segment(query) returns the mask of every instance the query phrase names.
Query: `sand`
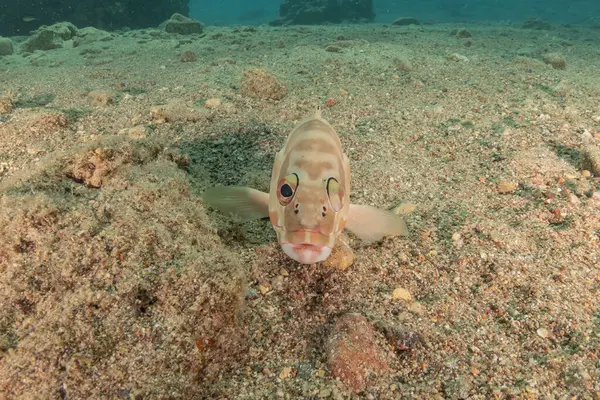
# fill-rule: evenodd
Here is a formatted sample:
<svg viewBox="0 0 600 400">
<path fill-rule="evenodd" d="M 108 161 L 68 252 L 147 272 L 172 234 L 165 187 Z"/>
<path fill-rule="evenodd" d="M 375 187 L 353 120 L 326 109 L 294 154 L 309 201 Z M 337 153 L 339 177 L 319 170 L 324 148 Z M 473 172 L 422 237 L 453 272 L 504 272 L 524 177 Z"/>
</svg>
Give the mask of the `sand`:
<svg viewBox="0 0 600 400">
<path fill-rule="evenodd" d="M 0 96 L 12 104 L 12 111 L 0 117 L 0 397 L 10 399 L 309 398 L 422 399 L 445 398 L 600 398 L 600 177 L 581 169 L 580 158 L 586 146 L 600 146 L 600 31 L 581 26 L 561 26 L 551 31 L 534 31 L 506 25 L 431 25 L 400 27 L 372 24 L 351 26 L 258 28 L 207 27 L 205 35 L 183 37 L 152 30 L 115 33 L 112 40 L 0 59 Z M 301 266 L 281 253 L 267 220 L 241 223 L 204 208 L 200 195 L 209 185 L 240 184 L 267 191 L 272 160 L 296 121 L 310 115 L 318 104 L 324 105 L 324 117 L 336 127 L 352 165 L 352 202 L 390 209 L 404 202 L 410 236 L 367 245 L 347 235 L 356 260 L 344 271 L 322 265 Z M 379 328 L 374 339 L 390 370 L 370 377 L 364 391 L 355 394 L 328 369 L 326 343 L 336 321 L 346 312 L 417 335 L 421 339 L 400 350 Z M 266 78 L 271 95 L 254 96 L 243 76 Z M 473 36 L 457 38 L 455 32 L 464 26 Z"/>
</svg>

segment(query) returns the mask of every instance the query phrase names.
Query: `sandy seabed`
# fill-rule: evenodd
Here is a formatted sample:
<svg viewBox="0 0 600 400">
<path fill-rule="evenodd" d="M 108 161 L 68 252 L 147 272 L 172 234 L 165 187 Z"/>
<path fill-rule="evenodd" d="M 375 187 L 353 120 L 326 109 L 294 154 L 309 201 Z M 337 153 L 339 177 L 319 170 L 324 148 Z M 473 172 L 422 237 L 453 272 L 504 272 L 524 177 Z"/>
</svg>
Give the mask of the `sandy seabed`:
<svg viewBox="0 0 600 400">
<path fill-rule="evenodd" d="M 600 144 L 600 31 L 581 26 L 562 26 L 550 31 L 527 30 L 504 25 L 432 25 L 401 27 L 373 24 L 323 27 L 206 28 L 206 35 L 186 37 L 150 30 L 114 34 L 112 40 L 0 59 L 0 95 L 13 109 L 0 117 L 0 397 L 9 399 L 308 398 L 424 399 L 501 398 L 600 399 L 600 179 L 580 166 L 586 149 Z M 282 255 L 268 221 L 237 222 L 204 207 L 200 195 L 208 186 L 238 184 L 267 190 L 273 159 L 295 122 L 313 113 L 318 104 L 324 105 L 324 116 L 337 129 L 352 166 L 352 202 L 390 208 L 405 202 L 410 236 L 367 245 L 348 235 L 356 260 L 346 269 L 299 265 Z M 327 368 L 327 338 L 340 315 L 354 312 L 418 339 L 399 347 L 380 329 L 374 338 L 388 372 L 369 375 L 362 391 L 353 390 Z M 398 287 L 405 296 L 391 296 Z"/>
</svg>

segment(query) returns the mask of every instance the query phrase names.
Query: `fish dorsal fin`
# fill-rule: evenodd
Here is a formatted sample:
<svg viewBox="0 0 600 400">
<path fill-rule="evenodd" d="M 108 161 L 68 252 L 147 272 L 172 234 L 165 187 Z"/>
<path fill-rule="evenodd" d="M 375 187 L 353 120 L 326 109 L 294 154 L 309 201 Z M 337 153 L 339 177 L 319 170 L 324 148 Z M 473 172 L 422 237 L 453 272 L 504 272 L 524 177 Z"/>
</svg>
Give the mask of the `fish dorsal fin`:
<svg viewBox="0 0 600 400">
<path fill-rule="evenodd" d="M 321 105 L 317 105 L 314 117 L 316 119 L 323 119 L 322 114 L 322 109 Z"/>
<path fill-rule="evenodd" d="M 362 240 L 366 242 L 371 242 L 380 240 L 385 236 L 408 235 L 408 231 L 404 220 L 389 211 L 381 210 L 374 207 L 363 205 L 350 204 L 346 228 L 352 232 Z"/>
<path fill-rule="evenodd" d="M 206 204 L 227 214 L 233 214 L 237 215 L 244 221 L 263 218 L 269 216 L 268 203 L 269 194 L 248 187 L 230 186 L 228 187 L 213 187 L 208 189 L 204 192 L 203 199 Z"/>
</svg>

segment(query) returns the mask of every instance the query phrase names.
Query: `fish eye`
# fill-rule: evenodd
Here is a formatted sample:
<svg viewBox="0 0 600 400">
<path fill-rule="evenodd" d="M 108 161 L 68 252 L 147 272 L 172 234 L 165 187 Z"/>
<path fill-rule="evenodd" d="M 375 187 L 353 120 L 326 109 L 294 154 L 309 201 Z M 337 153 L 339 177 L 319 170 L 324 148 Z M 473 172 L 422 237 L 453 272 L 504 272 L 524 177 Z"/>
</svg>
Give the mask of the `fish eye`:
<svg viewBox="0 0 600 400">
<path fill-rule="evenodd" d="M 285 198 L 291 197 L 293 195 L 293 191 L 290 185 L 286 183 L 281 186 L 280 191 L 281 196 Z"/>
<path fill-rule="evenodd" d="M 326 188 L 327 194 L 331 207 L 335 212 L 339 212 L 343 208 L 344 198 L 345 193 L 343 188 L 337 180 L 331 176 L 327 181 Z"/>
<path fill-rule="evenodd" d="M 279 201 L 282 206 L 288 205 L 291 201 L 297 189 L 299 183 L 299 179 L 297 174 L 293 173 L 288 175 L 281 179 L 278 184 L 277 195 Z"/>
</svg>

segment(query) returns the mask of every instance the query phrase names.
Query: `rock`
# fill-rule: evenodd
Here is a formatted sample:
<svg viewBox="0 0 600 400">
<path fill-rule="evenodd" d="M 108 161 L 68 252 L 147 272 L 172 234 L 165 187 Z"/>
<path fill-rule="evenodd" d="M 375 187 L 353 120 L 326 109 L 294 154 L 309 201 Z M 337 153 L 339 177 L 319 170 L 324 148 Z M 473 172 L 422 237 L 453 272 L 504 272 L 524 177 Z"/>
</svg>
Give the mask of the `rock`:
<svg viewBox="0 0 600 400">
<path fill-rule="evenodd" d="M 91 101 L 92 105 L 96 107 L 105 107 L 114 102 L 114 95 L 104 90 L 95 90 L 88 93 L 88 97 Z"/>
<path fill-rule="evenodd" d="M 328 45 L 325 49 L 325 51 L 330 52 L 336 53 L 340 53 L 344 50 L 339 46 L 335 45 L 331 44 L 333 45 Z"/>
<path fill-rule="evenodd" d="M 600 148 L 596 146 L 590 144 L 585 147 L 581 153 L 581 169 L 589 171 L 595 176 L 600 176 Z"/>
<path fill-rule="evenodd" d="M 73 46 L 76 47 L 93 43 L 98 42 L 103 42 L 113 40 L 113 36 L 109 32 L 94 28 L 95 27 L 86 27 L 78 30 L 73 42 Z"/>
<path fill-rule="evenodd" d="M 532 17 L 529 17 L 524 23 L 522 27 L 523 29 L 544 30 L 552 30 L 553 28 L 551 24 L 551 23 Z"/>
<path fill-rule="evenodd" d="M 179 34 L 186 35 L 197 33 L 202 33 L 204 26 L 201 22 L 184 16 L 178 13 L 176 13 L 171 16 L 171 18 L 165 22 L 165 31 L 169 33 L 175 33 Z"/>
<path fill-rule="evenodd" d="M 551 65 L 554 69 L 562 69 L 560 70 L 566 69 L 566 61 L 562 55 L 558 53 L 549 53 L 543 56 L 543 61 L 547 64 Z"/>
<path fill-rule="evenodd" d="M 409 291 L 401 287 L 398 287 L 393 290 L 392 297 L 394 299 L 399 299 L 403 300 L 410 301 L 412 300 L 412 296 Z"/>
<path fill-rule="evenodd" d="M 421 304 L 416 302 L 409 304 L 408 311 L 409 311 L 414 314 L 420 316 L 424 315 L 426 312 L 426 307 Z"/>
<path fill-rule="evenodd" d="M 220 106 L 221 104 L 221 100 L 218 98 L 210 98 L 205 101 L 204 106 L 209 109 L 214 109 Z"/>
<path fill-rule="evenodd" d="M 391 324 L 382 320 L 378 320 L 373 323 L 375 329 L 383 333 L 391 346 L 397 351 L 403 351 L 410 350 L 418 343 L 422 341 L 422 336 L 416 332 L 407 330 L 404 328 L 395 324 Z"/>
<path fill-rule="evenodd" d="M 458 53 L 453 53 L 447 57 L 449 61 L 464 62 L 469 62 L 469 59 L 465 56 Z"/>
<path fill-rule="evenodd" d="M 6 38 L 0 37 L 0 56 L 3 56 L 12 55 L 14 51 L 13 44 L 12 40 L 10 38 Z"/>
<path fill-rule="evenodd" d="M 398 18 L 392 22 L 392 25 L 400 26 L 417 25 L 421 25 L 420 21 L 418 19 L 411 17 L 400 17 Z"/>
<path fill-rule="evenodd" d="M 406 215 L 411 213 L 415 211 L 417 207 L 417 205 L 410 203 L 402 203 L 396 207 L 391 210 L 391 212 L 397 215 Z"/>
<path fill-rule="evenodd" d="M 280 6 L 280 18 L 270 23 L 272 25 L 300 24 L 305 25 L 320 24 L 328 22 L 333 23 L 340 23 L 346 21 L 356 22 L 365 21 L 372 21 L 375 16 L 373 8 L 372 0 L 285 0 Z"/>
<path fill-rule="evenodd" d="M 10 114 L 12 112 L 13 108 L 13 102 L 10 97 L 0 97 L 0 115 Z"/>
<path fill-rule="evenodd" d="M 27 36 L 31 30 L 42 25 L 49 25 L 58 21 L 69 21 L 76 26 L 87 27 L 93 26 L 100 29 L 111 30 L 118 30 L 126 27 L 132 29 L 141 29 L 158 25 L 167 17 L 177 12 L 187 16 L 189 11 L 188 0 L 154 0 L 150 2 L 146 0 L 104 0 L 100 1 L 92 0 L 63 0 L 57 1 L 40 0 L 14 1 L 0 1 L 0 35 L 7 36 Z"/>
<path fill-rule="evenodd" d="M 63 47 L 65 41 L 71 40 L 77 33 L 77 28 L 72 24 L 68 22 L 62 22 L 49 26 L 42 26 L 36 30 L 30 38 L 22 44 L 21 50 L 27 52 L 33 52 L 36 50 L 49 50 Z"/>
<path fill-rule="evenodd" d="M 444 385 L 444 393 L 448 399 L 468 399 L 472 386 L 469 377 L 459 377 L 459 378 L 452 380 L 448 382 Z"/>
<path fill-rule="evenodd" d="M 340 271 L 345 270 L 351 266 L 355 260 L 355 256 L 353 251 L 344 240 L 339 240 L 332 252 L 332 253 L 323 263 L 324 267 L 333 268 Z"/>
<path fill-rule="evenodd" d="M 197 56 L 195 52 L 188 50 L 181 53 L 180 57 L 180 61 L 183 62 L 193 62 L 197 61 Z"/>
<path fill-rule="evenodd" d="M 518 188 L 518 184 L 510 182 L 504 181 L 500 181 L 497 186 L 498 193 L 501 194 L 506 194 L 514 192 Z"/>
<path fill-rule="evenodd" d="M 465 28 L 459 29 L 455 36 L 458 38 L 468 38 L 472 37 L 472 34 Z"/>
<path fill-rule="evenodd" d="M 548 329 L 544 328 L 538 328 L 536 332 L 538 336 L 545 339 L 549 338 L 553 335 L 552 334 Z"/>
<path fill-rule="evenodd" d="M 241 93 L 245 96 L 263 99 L 276 100 L 282 100 L 287 94 L 287 89 L 285 85 L 281 84 L 277 78 L 272 74 L 265 70 L 247 70 L 244 74 L 241 84 Z"/>
<path fill-rule="evenodd" d="M 347 385 L 353 393 L 358 393 L 366 389 L 368 377 L 371 373 L 386 373 L 390 368 L 380 353 L 375 337 L 374 328 L 363 315 L 351 313 L 343 315 L 336 323 L 326 343 L 326 350 L 328 367 L 334 377 L 338 378 Z"/>
</svg>

